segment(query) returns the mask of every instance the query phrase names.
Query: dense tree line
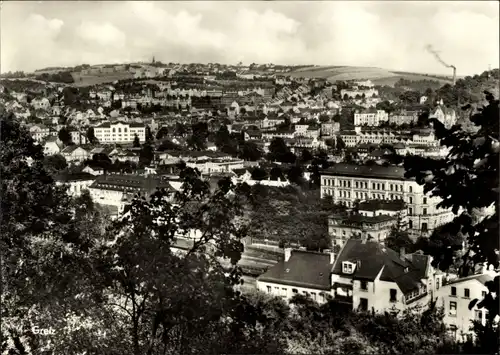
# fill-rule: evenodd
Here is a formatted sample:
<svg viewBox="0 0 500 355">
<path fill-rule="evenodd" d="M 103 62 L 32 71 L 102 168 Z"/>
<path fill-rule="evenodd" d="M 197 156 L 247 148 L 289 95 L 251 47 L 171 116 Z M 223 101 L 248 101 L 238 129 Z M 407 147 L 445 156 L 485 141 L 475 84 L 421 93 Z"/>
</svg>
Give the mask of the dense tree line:
<svg viewBox="0 0 500 355">
<path fill-rule="evenodd" d="M 35 76 L 35 79 L 49 82 L 64 83 L 70 84 L 74 83 L 74 79 L 71 73 L 71 71 L 59 71 L 61 72 L 51 73 L 43 73 Z"/>
</svg>

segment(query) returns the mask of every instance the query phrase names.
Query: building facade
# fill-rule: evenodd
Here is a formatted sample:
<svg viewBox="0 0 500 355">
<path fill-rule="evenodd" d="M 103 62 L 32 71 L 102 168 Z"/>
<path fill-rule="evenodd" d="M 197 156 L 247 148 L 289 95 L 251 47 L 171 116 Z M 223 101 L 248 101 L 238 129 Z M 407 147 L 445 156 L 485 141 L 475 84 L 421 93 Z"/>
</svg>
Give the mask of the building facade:
<svg viewBox="0 0 500 355">
<path fill-rule="evenodd" d="M 413 180 L 405 178 L 403 168 L 391 166 L 367 166 L 341 163 L 321 173 L 321 197 L 331 196 L 335 202 L 341 203 L 353 208 L 355 200 L 365 201 L 370 200 L 402 200 L 407 204 L 408 230 L 412 237 L 429 236 L 434 229 L 453 220 L 454 214 L 448 209 L 442 209 L 437 206 L 441 199 L 424 193 L 423 186 Z"/>
<path fill-rule="evenodd" d="M 132 123 L 118 122 L 114 123 L 106 122 L 94 127 L 94 134 L 98 141 L 105 144 L 107 143 L 111 144 L 116 143 L 131 143 L 134 141 L 136 134 L 142 144 L 146 139 L 146 126 L 141 123 Z"/>
</svg>

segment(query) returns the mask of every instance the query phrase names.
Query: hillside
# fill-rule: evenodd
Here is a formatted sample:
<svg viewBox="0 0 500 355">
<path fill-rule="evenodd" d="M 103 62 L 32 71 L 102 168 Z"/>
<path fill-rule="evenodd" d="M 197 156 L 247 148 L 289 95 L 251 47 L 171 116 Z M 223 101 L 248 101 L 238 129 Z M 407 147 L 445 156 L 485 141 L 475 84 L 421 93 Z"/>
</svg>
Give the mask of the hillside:
<svg viewBox="0 0 500 355">
<path fill-rule="evenodd" d="M 118 80 L 130 79 L 134 77 L 134 75 L 126 70 L 122 72 L 106 73 L 91 75 L 82 75 L 81 72 L 72 72 L 73 79 L 75 81 L 73 85 L 79 87 L 91 86 L 96 85 L 107 83 L 111 83 Z"/>
<path fill-rule="evenodd" d="M 385 69 L 373 67 L 341 66 L 314 66 L 293 71 L 288 74 L 293 77 L 316 78 L 323 78 L 333 82 L 337 81 L 356 80 L 370 80 L 376 85 L 384 85 L 393 86 L 401 78 L 414 81 L 419 80 L 430 79 L 439 81 L 442 85 L 452 82 L 452 79 L 441 76 L 437 76 L 430 74 L 411 73 L 407 72 L 393 71 Z"/>
</svg>

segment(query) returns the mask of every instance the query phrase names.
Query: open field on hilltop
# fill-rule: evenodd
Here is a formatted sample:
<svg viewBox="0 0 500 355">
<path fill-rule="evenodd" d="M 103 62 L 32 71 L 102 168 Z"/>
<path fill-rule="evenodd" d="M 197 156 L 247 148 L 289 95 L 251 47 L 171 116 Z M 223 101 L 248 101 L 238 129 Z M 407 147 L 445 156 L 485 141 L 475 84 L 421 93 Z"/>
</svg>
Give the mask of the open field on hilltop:
<svg viewBox="0 0 500 355">
<path fill-rule="evenodd" d="M 134 77 L 133 73 L 126 72 L 122 72 L 106 73 L 91 75 L 81 75 L 81 73 L 73 72 L 72 75 L 75 82 L 73 85 L 79 87 L 97 85 L 105 83 L 110 83 L 114 81 L 119 80 L 130 79 Z"/>
<path fill-rule="evenodd" d="M 315 67 L 304 68 L 289 73 L 288 75 L 294 77 L 317 78 L 323 78 L 333 82 L 337 81 L 356 80 L 370 80 L 376 85 L 384 85 L 393 86 L 401 78 L 408 80 L 436 80 L 443 84 L 450 83 L 452 82 L 451 78 L 440 77 L 430 74 L 409 73 L 405 72 L 393 71 L 385 69 L 372 67 L 338 66 L 319 66 Z"/>
</svg>

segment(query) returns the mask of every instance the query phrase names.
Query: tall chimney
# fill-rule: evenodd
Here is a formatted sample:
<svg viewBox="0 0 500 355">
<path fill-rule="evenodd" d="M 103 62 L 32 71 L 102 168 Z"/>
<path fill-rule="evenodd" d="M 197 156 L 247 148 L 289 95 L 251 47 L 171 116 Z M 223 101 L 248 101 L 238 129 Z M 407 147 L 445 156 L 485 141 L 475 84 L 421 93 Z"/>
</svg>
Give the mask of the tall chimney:
<svg viewBox="0 0 500 355">
<path fill-rule="evenodd" d="M 453 70 L 453 86 L 455 86 L 456 80 L 456 67 L 454 66 L 452 66 Z"/>
<path fill-rule="evenodd" d="M 288 262 L 291 256 L 292 250 L 292 248 L 284 248 L 284 261 L 287 262 Z"/>
</svg>

